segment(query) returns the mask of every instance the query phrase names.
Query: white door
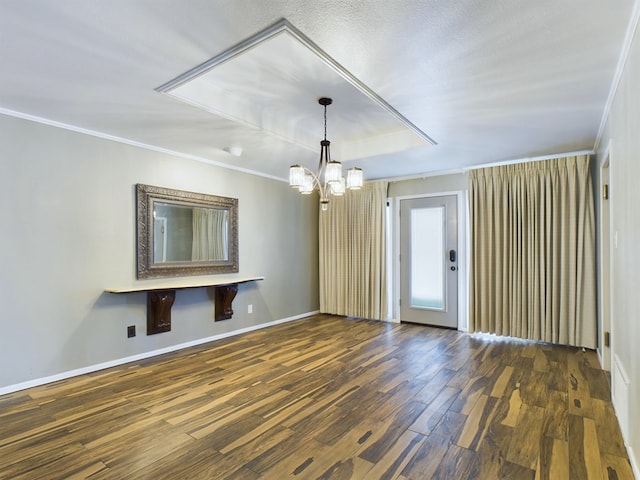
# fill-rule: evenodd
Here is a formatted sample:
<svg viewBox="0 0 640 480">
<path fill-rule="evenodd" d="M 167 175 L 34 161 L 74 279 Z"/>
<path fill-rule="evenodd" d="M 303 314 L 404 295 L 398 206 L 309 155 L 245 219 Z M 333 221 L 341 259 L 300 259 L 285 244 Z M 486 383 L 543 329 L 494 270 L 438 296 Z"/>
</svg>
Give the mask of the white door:
<svg viewBox="0 0 640 480">
<path fill-rule="evenodd" d="M 458 260 L 457 219 L 457 198 L 454 194 L 445 196 L 400 200 L 400 320 L 452 328 L 458 328 Z"/>
</svg>

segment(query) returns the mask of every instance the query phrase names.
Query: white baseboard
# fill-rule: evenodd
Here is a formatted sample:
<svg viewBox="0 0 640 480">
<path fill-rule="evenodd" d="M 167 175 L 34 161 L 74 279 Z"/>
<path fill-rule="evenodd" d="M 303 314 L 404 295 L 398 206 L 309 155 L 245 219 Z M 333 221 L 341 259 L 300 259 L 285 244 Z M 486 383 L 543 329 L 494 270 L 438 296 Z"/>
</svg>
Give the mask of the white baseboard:
<svg viewBox="0 0 640 480">
<path fill-rule="evenodd" d="M 640 464 L 630 443 L 630 438 L 631 434 L 630 427 L 630 411 L 631 403 L 630 396 L 631 386 L 629 377 L 618 355 L 614 355 L 614 360 L 612 368 L 612 402 L 621 431 L 633 472 L 636 478 L 640 478 Z"/>
<path fill-rule="evenodd" d="M 290 317 L 232 331 L 171 346 L 147 352 L 102 363 L 73 370 L 4 387 L 0 387 L 0 395 L 3 395 L 30 388 L 101 370 L 144 359 L 203 344 L 209 342 L 226 338 L 273 326 L 301 319 L 319 313 L 319 311 L 314 311 Z"/>
<path fill-rule="evenodd" d="M 629 432 L 630 412 L 630 382 L 629 377 L 622 363 L 617 355 L 615 355 L 612 376 L 612 401 L 625 443 L 628 443 L 630 431 Z"/>
<path fill-rule="evenodd" d="M 627 444 L 626 447 L 632 469 L 633 472 L 636 479 L 640 479 L 640 463 L 633 450 L 629 444 Z"/>
</svg>

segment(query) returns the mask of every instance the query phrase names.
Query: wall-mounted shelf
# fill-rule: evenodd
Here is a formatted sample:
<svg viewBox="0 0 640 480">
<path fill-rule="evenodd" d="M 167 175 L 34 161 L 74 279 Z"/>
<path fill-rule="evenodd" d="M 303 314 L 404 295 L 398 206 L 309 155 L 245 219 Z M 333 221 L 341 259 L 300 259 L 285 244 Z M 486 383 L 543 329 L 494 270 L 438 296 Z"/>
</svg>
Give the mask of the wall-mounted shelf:
<svg viewBox="0 0 640 480">
<path fill-rule="evenodd" d="M 216 321 L 233 318 L 232 302 L 237 293 L 239 284 L 253 281 L 264 280 L 263 276 L 249 276 L 245 277 L 235 276 L 227 276 L 219 278 L 193 279 L 179 279 L 168 281 L 138 284 L 129 287 L 104 289 L 109 293 L 119 294 L 139 292 L 147 292 L 147 335 L 171 331 L 171 309 L 175 299 L 176 291 L 182 289 L 210 287 L 215 289 L 215 312 L 214 317 Z"/>
</svg>

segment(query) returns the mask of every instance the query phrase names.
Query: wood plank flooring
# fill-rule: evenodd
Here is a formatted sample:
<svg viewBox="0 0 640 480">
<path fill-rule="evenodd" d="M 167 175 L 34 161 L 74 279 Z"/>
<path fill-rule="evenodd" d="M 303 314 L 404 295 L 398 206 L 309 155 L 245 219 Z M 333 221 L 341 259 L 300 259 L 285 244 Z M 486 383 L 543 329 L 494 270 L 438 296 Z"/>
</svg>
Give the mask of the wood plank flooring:
<svg viewBox="0 0 640 480">
<path fill-rule="evenodd" d="M 0 397 L 0 479 L 288 479 L 480 479 L 623 480 L 634 479 L 611 403 L 608 376 L 599 368 L 594 351 L 514 340 L 479 337 L 453 331 L 407 324 L 391 324 L 321 315 Z"/>
</svg>

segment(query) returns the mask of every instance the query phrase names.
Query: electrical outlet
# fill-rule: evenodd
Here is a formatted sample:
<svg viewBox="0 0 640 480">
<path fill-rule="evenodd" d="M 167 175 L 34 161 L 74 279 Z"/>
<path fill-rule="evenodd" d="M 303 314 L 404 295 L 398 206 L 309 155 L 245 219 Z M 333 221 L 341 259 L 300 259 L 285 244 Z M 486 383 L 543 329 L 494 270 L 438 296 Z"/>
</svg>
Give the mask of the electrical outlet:
<svg viewBox="0 0 640 480">
<path fill-rule="evenodd" d="M 248 314 L 252 314 L 253 312 L 253 306 L 254 305 L 250 304 L 249 303 L 247 308 Z"/>
<path fill-rule="evenodd" d="M 136 329 L 135 325 L 132 325 L 127 327 L 127 337 L 130 338 L 135 337 L 136 335 Z"/>
</svg>

